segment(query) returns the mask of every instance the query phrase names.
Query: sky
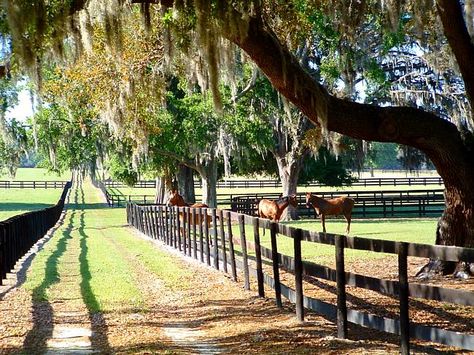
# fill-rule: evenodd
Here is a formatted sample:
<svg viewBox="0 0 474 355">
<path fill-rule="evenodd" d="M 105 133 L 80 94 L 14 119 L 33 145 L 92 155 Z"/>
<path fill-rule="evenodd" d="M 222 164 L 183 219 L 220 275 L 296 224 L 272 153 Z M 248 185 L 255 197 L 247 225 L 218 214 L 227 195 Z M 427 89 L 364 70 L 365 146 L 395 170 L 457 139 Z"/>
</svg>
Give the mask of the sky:
<svg viewBox="0 0 474 355">
<path fill-rule="evenodd" d="M 15 118 L 19 121 L 25 122 L 24 121 L 33 114 L 30 95 L 28 90 L 21 90 L 18 96 L 18 105 L 14 107 L 7 110 L 6 117 L 9 118 Z"/>
</svg>

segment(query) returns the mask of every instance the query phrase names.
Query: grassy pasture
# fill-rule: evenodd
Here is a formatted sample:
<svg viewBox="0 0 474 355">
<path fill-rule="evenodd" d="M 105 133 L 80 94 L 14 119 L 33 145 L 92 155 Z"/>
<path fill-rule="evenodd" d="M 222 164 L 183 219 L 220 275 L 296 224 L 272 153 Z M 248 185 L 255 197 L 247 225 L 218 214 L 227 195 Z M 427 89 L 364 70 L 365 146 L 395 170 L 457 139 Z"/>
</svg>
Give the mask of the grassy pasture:
<svg viewBox="0 0 474 355">
<path fill-rule="evenodd" d="M 55 204 L 61 195 L 63 189 L 43 189 L 45 188 L 29 189 L 0 189 L 0 221 L 4 220 L 15 215 L 48 207 Z M 12 180 L 21 181 L 63 181 L 70 180 L 71 176 L 69 172 L 65 173 L 60 176 L 49 172 L 45 169 L 39 168 L 19 168 L 16 177 Z M 0 176 L 0 180 L 11 180 L 4 176 Z"/>
<path fill-rule="evenodd" d="M 4 220 L 15 215 L 48 207 L 57 203 L 62 193 L 62 189 L 0 189 L 0 221 Z"/>
<path fill-rule="evenodd" d="M 55 174 L 57 173 L 50 172 L 46 169 L 42 168 L 19 168 L 14 179 L 10 179 L 7 175 L 0 175 L 0 180 L 28 181 L 67 181 L 71 179 L 71 172 L 65 172 L 60 175 Z"/>
<path fill-rule="evenodd" d="M 395 219 L 356 219 L 352 221 L 350 236 L 354 236 L 366 238 L 411 242 L 411 243 L 434 244 L 437 218 L 423 218 L 409 219 L 397 218 Z M 302 241 L 302 255 L 304 259 L 310 261 L 325 265 L 330 265 L 334 264 L 335 250 L 333 246 Z M 361 260 L 373 260 L 387 257 L 388 254 L 357 250 L 347 249 L 345 252 L 345 258 L 349 263 Z M 341 234 L 345 234 L 346 222 L 342 219 L 331 218 L 326 220 L 326 229 L 328 233 Z M 302 220 L 286 223 L 292 226 L 308 230 L 323 231 L 319 220 Z M 279 234 L 277 241 L 278 251 L 283 254 L 293 256 L 293 240 Z M 260 234 L 262 245 L 271 249 L 270 233 L 267 229 L 264 236 L 261 229 Z M 245 226 L 246 239 L 253 242 L 254 238 L 253 230 L 253 226 Z M 233 236 L 239 239 L 239 226 L 234 225 L 233 230 Z M 239 245 L 235 249 L 240 250 Z"/>
<path fill-rule="evenodd" d="M 148 269 L 159 277 L 170 288 L 182 285 L 186 286 L 186 275 L 169 254 L 149 246 L 152 242 L 132 236 L 129 229 L 124 228 L 125 210 L 108 208 L 102 203 L 96 190 L 95 191 L 89 183 L 82 188 L 71 190 L 69 210 L 64 223 L 33 261 L 26 281 L 23 287 L 32 292 L 34 302 L 61 300 L 65 298 L 72 298 L 71 289 L 58 286 L 64 275 L 77 275 L 77 298 L 84 303 L 90 313 L 99 312 L 125 311 L 130 310 L 146 312 L 145 295 L 140 292 L 138 284 L 139 280 L 135 277 L 135 264 L 130 261 L 130 255 L 137 258 Z M 79 264 L 69 262 L 72 260 L 79 260 Z"/>
</svg>

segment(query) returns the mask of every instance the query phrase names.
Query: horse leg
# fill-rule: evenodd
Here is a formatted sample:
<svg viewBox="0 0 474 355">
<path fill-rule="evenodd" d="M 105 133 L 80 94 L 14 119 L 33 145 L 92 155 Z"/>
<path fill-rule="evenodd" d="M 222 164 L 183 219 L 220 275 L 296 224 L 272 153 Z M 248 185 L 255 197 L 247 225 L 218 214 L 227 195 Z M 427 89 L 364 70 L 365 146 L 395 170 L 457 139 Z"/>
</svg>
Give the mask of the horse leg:
<svg viewBox="0 0 474 355">
<path fill-rule="evenodd" d="M 326 233 L 325 222 L 325 215 L 321 213 L 321 221 L 323 229 L 323 233 Z"/>
<path fill-rule="evenodd" d="M 349 234 L 350 232 L 351 216 L 351 214 L 347 214 L 349 215 L 345 215 L 345 218 L 347 222 L 346 234 Z"/>
</svg>

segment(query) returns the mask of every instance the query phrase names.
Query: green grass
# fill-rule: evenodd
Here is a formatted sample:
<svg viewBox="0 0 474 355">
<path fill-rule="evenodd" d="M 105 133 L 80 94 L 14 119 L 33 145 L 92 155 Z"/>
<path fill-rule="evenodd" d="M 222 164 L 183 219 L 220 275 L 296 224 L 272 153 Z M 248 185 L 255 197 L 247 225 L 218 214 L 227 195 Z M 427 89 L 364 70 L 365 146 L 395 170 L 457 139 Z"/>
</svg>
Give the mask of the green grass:
<svg viewBox="0 0 474 355">
<path fill-rule="evenodd" d="M 424 218 L 422 219 L 387 219 L 373 220 L 363 219 L 353 220 L 351 224 L 351 231 L 350 236 L 354 236 L 366 238 L 409 242 L 427 244 L 434 244 L 437 219 L 433 218 Z M 302 256 L 306 260 L 326 265 L 332 265 L 334 262 L 335 251 L 333 246 L 302 241 Z M 387 256 L 389 254 L 357 250 L 347 249 L 345 253 L 346 261 L 351 262 L 361 260 L 379 259 Z M 293 240 L 282 235 L 278 235 L 277 241 L 278 251 L 283 254 L 293 256 Z M 346 225 L 345 221 L 338 219 L 328 219 L 326 222 L 326 229 L 328 233 L 341 234 L 345 233 Z M 308 230 L 323 231 L 319 220 L 303 220 L 287 223 L 289 225 Z M 263 236 L 262 229 L 260 233 L 262 245 L 271 249 L 270 232 L 267 230 Z M 246 226 L 245 231 L 247 240 L 254 241 L 253 226 Z M 234 236 L 239 237 L 239 227 L 234 224 L 233 231 Z M 241 250 L 237 245 L 236 250 Z"/>
<path fill-rule="evenodd" d="M 78 299 L 86 304 L 89 312 L 134 311 L 146 311 L 145 299 L 147 295 L 141 294 L 139 284 L 143 281 L 136 275 L 137 260 L 148 270 L 166 280 L 165 285 L 172 287 L 186 281 L 185 271 L 167 254 L 151 246 L 151 241 L 141 239 L 131 234 L 131 230 L 124 227 L 125 213 L 124 209 L 114 209 L 106 207 L 100 202 L 98 192 L 89 185 L 85 185 L 84 190 L 71 190 L 71 200 L 79 203 L 70 205 L 64 223 L 34 260 L 27 276 L 27 280 L 23 286 L 33 294 L 34 301 L 46 301 L 51 302 L 61 299 Z M 77 274 L 76 287 L 62 287 L 63 277 Z"/>
<path fill-rule="evenodd" d="M 52 172 L 48 172 L 47 169 L 41 168 L 19 168 L 14 179 L 12 180 L 21 181 L 67 181 L 71 179 L 71 172 L 65 172 L 60 175 L 56 175 L 58 174 Z M 0 175 L 0 180 L 11 180 L 9 176 L 4 175 Z"/>
<path fill-rule="evenodd" d="M 57 203 L 62 193 L 62 189 L 0 189 L 0 221 L 4 220 L 12 216 L 26 212 L 40 209 L 48 207 Z"/>
<path fill-rule="evenodd" d="M 428 190 L 434 190 L 443 188 L 439 185 L 415 186 L 385 186 L 381 187 L 375 186 L 362 187 L 364 186 L 334 187 L 307 187 L 303 185 L 298 186 L 298 193 L 309 192 L 330 192 L 334 191 L 342 193 L 346 191 L 377 191 L 384 190 L 405 191 Z M 268 193 L 281 194 L 281 188 L 264 187 L 266 188 L 217 188 L 217 195 L 226 195 L 257 194 Z M 108 191 L 115 194 L 124 195 L 155 195 L 155 188 L 139 188 L 127 187 L 113 188 L 109 187 Z M 202 192 L 200 188 L 196 188 L 196 195 L 200 195 Z"/>
<path fill-rule="evenodd" d="M 56 203 L 61 195 L 63 189 L 46 189 L 42 188 L 34 189 L 4 189 L 0 188 L 0 221 L 4 220 L 12 216 L 48 207 Z M 71 179 L 71 172 L 64 173 L 60 176 L 54 173 L 49 172 L 45 169 L 41 168 L 19 168 L 15 177 L 13 180 L 20 181 L 67 181 Z M 6 176 L 0 176 L 0 180 L 11 180 Z"/>
</svg>

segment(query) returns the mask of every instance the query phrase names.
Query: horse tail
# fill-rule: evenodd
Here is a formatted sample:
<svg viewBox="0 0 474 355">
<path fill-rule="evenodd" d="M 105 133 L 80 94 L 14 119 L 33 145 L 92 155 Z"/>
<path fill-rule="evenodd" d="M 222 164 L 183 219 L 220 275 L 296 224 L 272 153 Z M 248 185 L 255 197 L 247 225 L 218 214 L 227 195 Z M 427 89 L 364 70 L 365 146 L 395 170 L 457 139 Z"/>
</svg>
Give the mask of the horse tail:
<svg viewBox="0 0 474 355">
<path fill-rule="evenodd" d="M 260 217 L 260 203 L 262 199 L 255 199 L 255 203 L 257 206 L 257 217 Z"/>
</svg>

